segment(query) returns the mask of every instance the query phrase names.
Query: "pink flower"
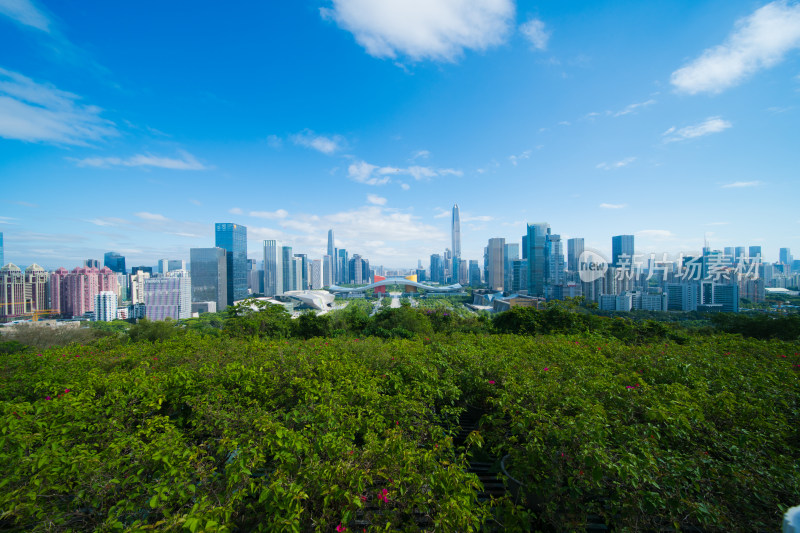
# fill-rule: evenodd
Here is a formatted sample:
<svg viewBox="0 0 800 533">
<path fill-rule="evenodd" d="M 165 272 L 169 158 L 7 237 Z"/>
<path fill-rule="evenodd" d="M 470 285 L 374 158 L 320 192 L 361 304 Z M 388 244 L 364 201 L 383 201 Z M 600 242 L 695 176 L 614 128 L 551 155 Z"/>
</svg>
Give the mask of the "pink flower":
<svg viewBox="0 0 800 533">
<path fill-rule="evenodd" d="M 46 395 L 45 400 L 50 400 L 53 399 L 49 396 L 47 396 Z"/>
<path fill-rule="evenodd" d="M 542 370 L 547 371 L 549 370 L 549 367 L 543 367 L 545 368 Z"/>
<path fill-rule="evenodd" d="M 490 380 L 488 382 L 490 385 L 494 385 L 496 382 L 494 380 Z"/>
<path fill-rule="evenodd" d="M 63 392 L 68 393 L 70 392 L 70 389 L 64 389 L 66 390 Z"/>
<path fill-rule="evenodd" d="M 378 498 L 381 502 L 388 503 L 388 491 L 385 487 L 378 495 Z"/>
<path fill-rule="evenodd" d="M 340 523 L 336 526 L 335 530 L 339 533 L 343 532 L 347 530 L 347 528 Z"/>
<path fill-rule="evenodd" d="M 365 501 L 363 502 L 367 501 L 368 497 L 367 499 L 367 496 L 362 495 L 361 497 L 361 501 Z"/>
</svg>

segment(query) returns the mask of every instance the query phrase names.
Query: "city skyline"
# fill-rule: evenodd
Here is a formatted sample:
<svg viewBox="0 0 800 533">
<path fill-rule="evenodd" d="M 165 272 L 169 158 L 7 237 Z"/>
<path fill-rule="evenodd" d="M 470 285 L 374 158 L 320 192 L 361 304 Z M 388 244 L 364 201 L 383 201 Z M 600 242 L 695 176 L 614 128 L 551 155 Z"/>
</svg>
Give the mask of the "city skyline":
<svg viewBox="0 0 800 533">
<path fill-rule="evenodd" d="M 213 247 L 213 223 L 222 220 L 248 226 L 248 258 L 262 259 L 263 240 L 276 239 L 317 260 L 327 253 L 326 231 L 334 229 L 338 246 L 388 268 L 409 268 L 452 245 L 452 205 L 460 206 L 461 259 L 481 261 L 490 237 L 520 244 L 528 223 L 547 222 L 563 243 L 576 237 L 610 257 L 613 235 L 634 235 L 637 252 L 698 252 L 707 240 L 712 248 L 761 246 L 766 261 L 777 261 L 780 248 L 800 249 L 800 220 L 792 202 L 800 193 L 796 140 L 800 134 L 800 5 L 796 2 L 678 2 L 667 5 L 565 5 L 555 2 L 451 2 L 441 10 L 411 3 L 379 2 L 356 18 L 349 0 L 252 6 L 226 11 L 213 4 L 181 3 L 135 9 L 91 1 L 78 10 L 47 1 L 0 1 L 0 48 L 16 52 L 0 58 L 0 172 L 5 186 L 0 211 L 6 263 L 72 267 L 117 251 L 130 265 L 151 264 L 164 257 L 189 261 L 189 249 Z"/>
</svg>

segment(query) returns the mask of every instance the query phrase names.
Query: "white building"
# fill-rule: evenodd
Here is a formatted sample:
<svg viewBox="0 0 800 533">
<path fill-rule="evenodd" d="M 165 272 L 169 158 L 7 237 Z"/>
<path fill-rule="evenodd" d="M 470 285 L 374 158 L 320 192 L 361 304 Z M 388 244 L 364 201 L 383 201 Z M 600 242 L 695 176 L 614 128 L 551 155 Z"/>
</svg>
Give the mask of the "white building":
<svg viewBox="0 0 800 533">
<path fill-rule="evenodd" d="M 323 285 L 322 278 L 322 260 L 316 259 L 310 263 L 311 267 L 311 273 L 310 278 L 311 290 L 317 290 L 322 289 Z"/>
<path fill-rule="evenodd" d="M 98 321 L 111 322 L 117 318 L 117 295 L 111 291 L 102 291 L 95 296 L 95 320 Z"/>
<path fill-rule="evenodd" d="M 178 270 L 168 273 L 166 277 L 152 278 L 145 281 L 144 295 L 147 318 L 151 320 L 162 320 L 166 318 L 183 319 L 191 317 L 191 283 L 188 272 L 184 270 Z"/>
</svg>

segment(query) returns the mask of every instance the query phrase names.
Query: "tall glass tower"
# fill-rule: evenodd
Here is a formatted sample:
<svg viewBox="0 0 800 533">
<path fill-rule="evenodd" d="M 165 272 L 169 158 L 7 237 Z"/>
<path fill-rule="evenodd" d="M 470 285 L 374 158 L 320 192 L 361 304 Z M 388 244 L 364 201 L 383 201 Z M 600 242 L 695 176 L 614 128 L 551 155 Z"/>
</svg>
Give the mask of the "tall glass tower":
<svg viewBox="0 0 800 533">
<path fill-rule="evenodd" d="M 190 253 L 191 279 L 192 302 L 203 302 L 212 301 L 216 303 L 216 312 L 224 310 L 227 306 L 228 299 L 227 294 L 227 252 L 221 248 L 191 248 Z"/>
<path fill-rule="evenodd" d="M 332 262 L 331 280 L 338 280 L 337 275 L 337 268 L 336 254 L 334 240 L 334 234 L 332 229 L 329 229 L 328 233 L 327 250 L 327 254 L 332 258 Z"/>
<path fill-rule="evenodd" d="M 549 224 L 545 223 L 527 224 L 527 240 L 528 250 L 527 254 L 528 264 L 528 292 L 529 296 L 544 297 L 544 292 L 545 278 L 547 270 L 547 238 L 551 232 Z"/>
<path fill-rule="evenodd" d="M 632 264 L 635 251 L 634 248 L 634 235 L 620 235 L 612 237 L 612 266 L 616 267 L 620 266 L 620 256 L 626 256 L 628 260 L 627 263 Z"/>
<path fill-rule="evenodd" d="M 460 220 L 459 208 L 457 204 L 454 204 L 452 211 L 451 231 L 452 243 L 452 268 L 451 270 L 453 283 L 457 283 L 459 280 L 459 270 L 461 255 L 461 243 Z"/>
<path fill-rule="evenodd" d="M 247 228 L 242 225 L 231 223 L 215 223 L 215 246 L 225 250 L 227 262 L 227 305 L 232 305 L 234 301 L 241 300 L 247 297 Z"/>
<path fill-rule="evenodd" d="M 0 232 L 0 267 L 5 266 L 4 257 L 3 232 Z"/>
</svg>

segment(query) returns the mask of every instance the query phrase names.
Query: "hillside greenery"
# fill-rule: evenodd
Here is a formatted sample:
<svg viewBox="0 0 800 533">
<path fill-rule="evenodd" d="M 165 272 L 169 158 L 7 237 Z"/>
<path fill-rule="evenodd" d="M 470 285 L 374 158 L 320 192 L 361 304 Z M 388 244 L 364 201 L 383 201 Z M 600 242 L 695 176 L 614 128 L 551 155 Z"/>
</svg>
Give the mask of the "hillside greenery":
<svg viewBox="0 0 800 533">
<path fill-rule="evenodd" d="M 374 311 L 372 302 L 323 315 L 305 314 L 294 320 L 281 307 L 249 304 L 182 322 L 115 323 L 94 327 L 91 338 L 45 348 L 0 338 L 0 529 L 14 531 L 479 531 L 568 531 L 602 527 L 617 531 L 774 531 L 787 507 L 800 503 L 800 346 L 792 317 L 765 319 L 722 315 L 704 332 L 652 320 L 637 321 L 578 312 L 564 304 L 541 310 L 518 308 L 492 317 L 459 312 L 443 303 Z M 490 462 L 509 490 L 503 498 L 483 498 L 480 480 L 468 468 L 472 461 Z M 460 439 L 459 428 L 466 412 L 478 413 L 477 430 Z"/>
</svg>

